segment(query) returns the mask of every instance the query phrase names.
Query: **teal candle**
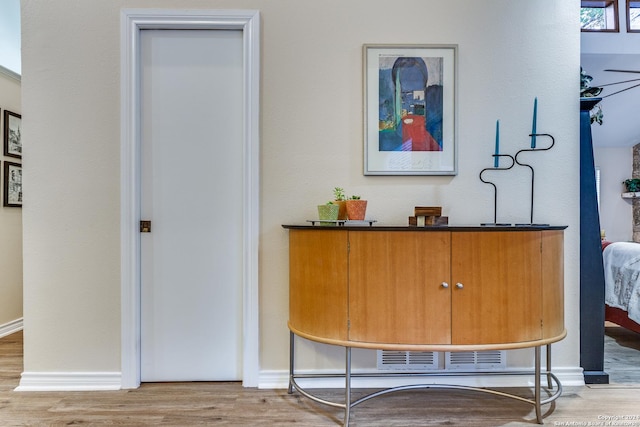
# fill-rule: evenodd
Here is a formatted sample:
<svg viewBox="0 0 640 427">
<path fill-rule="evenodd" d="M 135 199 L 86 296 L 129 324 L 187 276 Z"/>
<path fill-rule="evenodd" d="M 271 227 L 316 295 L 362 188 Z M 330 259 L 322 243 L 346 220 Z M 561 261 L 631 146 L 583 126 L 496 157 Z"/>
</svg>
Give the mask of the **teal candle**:
<svg viewBox="0 0 640 427">
<path fill-rule="evenodd" d="M 537 124 L 537 96 L 534 100 L 533 118 L 532 125 L 531 148 L 536 148 L 536 142 Z"/>
<path fill-rule="evenodd" d="M 495 147 L 494 166 L 495 168 L 499 167 L 499 120 L 497 120 L 496 122 L 496 126 Z"/>
</svg>

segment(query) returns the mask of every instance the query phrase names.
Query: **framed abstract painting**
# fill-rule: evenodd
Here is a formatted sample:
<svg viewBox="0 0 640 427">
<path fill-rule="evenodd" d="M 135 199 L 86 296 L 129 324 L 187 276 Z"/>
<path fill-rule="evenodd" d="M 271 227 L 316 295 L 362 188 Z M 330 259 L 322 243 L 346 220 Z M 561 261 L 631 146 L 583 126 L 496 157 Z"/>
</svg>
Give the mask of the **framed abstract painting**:
<svg viewBox="0 0 640 427">
<path fill-rule="evenodd" d="M 364 83 L 364 175 L 453 175 L 457 174 L 456 109 L 457 83 L 457 45 L 363 45 Z"/>
</svg>

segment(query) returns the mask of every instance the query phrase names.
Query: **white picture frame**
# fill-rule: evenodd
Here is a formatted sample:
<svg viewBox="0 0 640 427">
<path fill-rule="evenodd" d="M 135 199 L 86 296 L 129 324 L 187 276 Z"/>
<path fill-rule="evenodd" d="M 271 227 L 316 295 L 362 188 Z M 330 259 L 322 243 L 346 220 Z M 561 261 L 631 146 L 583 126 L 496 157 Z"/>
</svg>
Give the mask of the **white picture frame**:
<svg viewBox="0 0 640 427">
<path fill-rule="evenodd" d="M 365 44 L 363 48 L 364 88 L 364 175 L 457 175 L 456 99 L 457 95 L 457 45 L 377 45 Z"/>
</svg>

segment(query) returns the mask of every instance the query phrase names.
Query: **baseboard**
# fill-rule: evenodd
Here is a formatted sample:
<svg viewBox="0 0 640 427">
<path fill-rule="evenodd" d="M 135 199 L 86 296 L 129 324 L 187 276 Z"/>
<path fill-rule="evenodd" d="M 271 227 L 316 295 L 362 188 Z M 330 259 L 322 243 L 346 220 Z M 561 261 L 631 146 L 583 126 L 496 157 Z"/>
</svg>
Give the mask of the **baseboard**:
<svg viewBox="0 0 640 427">
<path fill-rule="evenodd" d="M 426 377 L 404 376 L 385 377 L 352 378 L 352 388 L 384 388 L 408 385 L 416 385 L 429 383 L 434 384 L 451 384 L 478 387 L 498 388 L 503 387 L 530 387 L 534 385 L 531 375 L 436 375 Z M 261 371 L 258 388 L 263 389 L 284 389 L 288 387 L 289 371 Z M 553 372 L 564 386 L 584 386 L 584 378 L 580 367 L 553 368 Z M 339 377 L 324 378 L 312 378 L 298 379 L 297 383 L 304 388 L 344 388 L 344 379 Z M 305 371 L 299 370 L 297 374 L 337 374 L 335 370 L 321 370 Z M 380 374 L 380 371 L 362 370 L 354 370 L 353 374 Z M 509 369 L 503 372 L 509 373 Z M 543 386 L 547 381 L 543 380 Z"/>
<path fill-rule="evenodd" d="M 20 384 L 14 391 L 90 391 L 121 390 L 121 372 L 24 372 L 21 376 Z M 406 385 L 415 385 L 428 383 L 437 384 L 451 384 L 468 386 L 497 388 L 502 387 L 533 387 L 533 381 L 530 375 L 435 375 L 427 377 L 403 376 L 386 377 L 352 378 L 352 388 L 385 388 Z M 258 389 L 284 389 L 288 387 L 289 374 L 287 370 L 260 371 Z M 585 386 L 582 368 L 576 367 L 560 368 L 552 370 L 564 386 Z M 330 378 L 316 378 L 298 379 L 298 384 L 305 388 L 344 388 L 344 379 L 339 377 Z M 321 370 L 298 371 L 297 374 L 339 374 L 335 371 Z M 378 374 L 381 372 L 368 370 L 353 370 L 354 374 Z"/>
<path fill-rule="evenodd" d="M 18 319 L 14 320 L 4 324 L 0 325 L 0 338 L 10 335 L 23 329 L 23 317 Z"/>
<path fill-rule="evenodd" d="M 14 391 L 94 391 L 117 390 L 121 389 L 121 372 L 23 372 L 21 375 L 20 385 Z"/>
</svg>

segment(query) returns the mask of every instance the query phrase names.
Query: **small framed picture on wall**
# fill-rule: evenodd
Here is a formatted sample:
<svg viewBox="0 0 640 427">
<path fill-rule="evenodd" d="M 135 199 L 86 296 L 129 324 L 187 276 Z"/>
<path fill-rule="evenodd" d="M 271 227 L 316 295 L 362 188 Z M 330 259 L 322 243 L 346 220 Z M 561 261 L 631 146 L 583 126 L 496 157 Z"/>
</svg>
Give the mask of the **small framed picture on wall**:
<svg viewBox="0 0 640 427">
<path fill-rule="evenodd" d="M 22 158 L 21 126 L 21 115 L 7 110 L 4 110 L 4 155 L 9 157 Z"/>
<path fill-rule="evenodd" d="M 4 164 L 4 195 L 3 206 L 8 207 L 22 207 L 23 194 L 22 191 L 22 165 L 16 163 L 5 161 Z"/>
</svg>

